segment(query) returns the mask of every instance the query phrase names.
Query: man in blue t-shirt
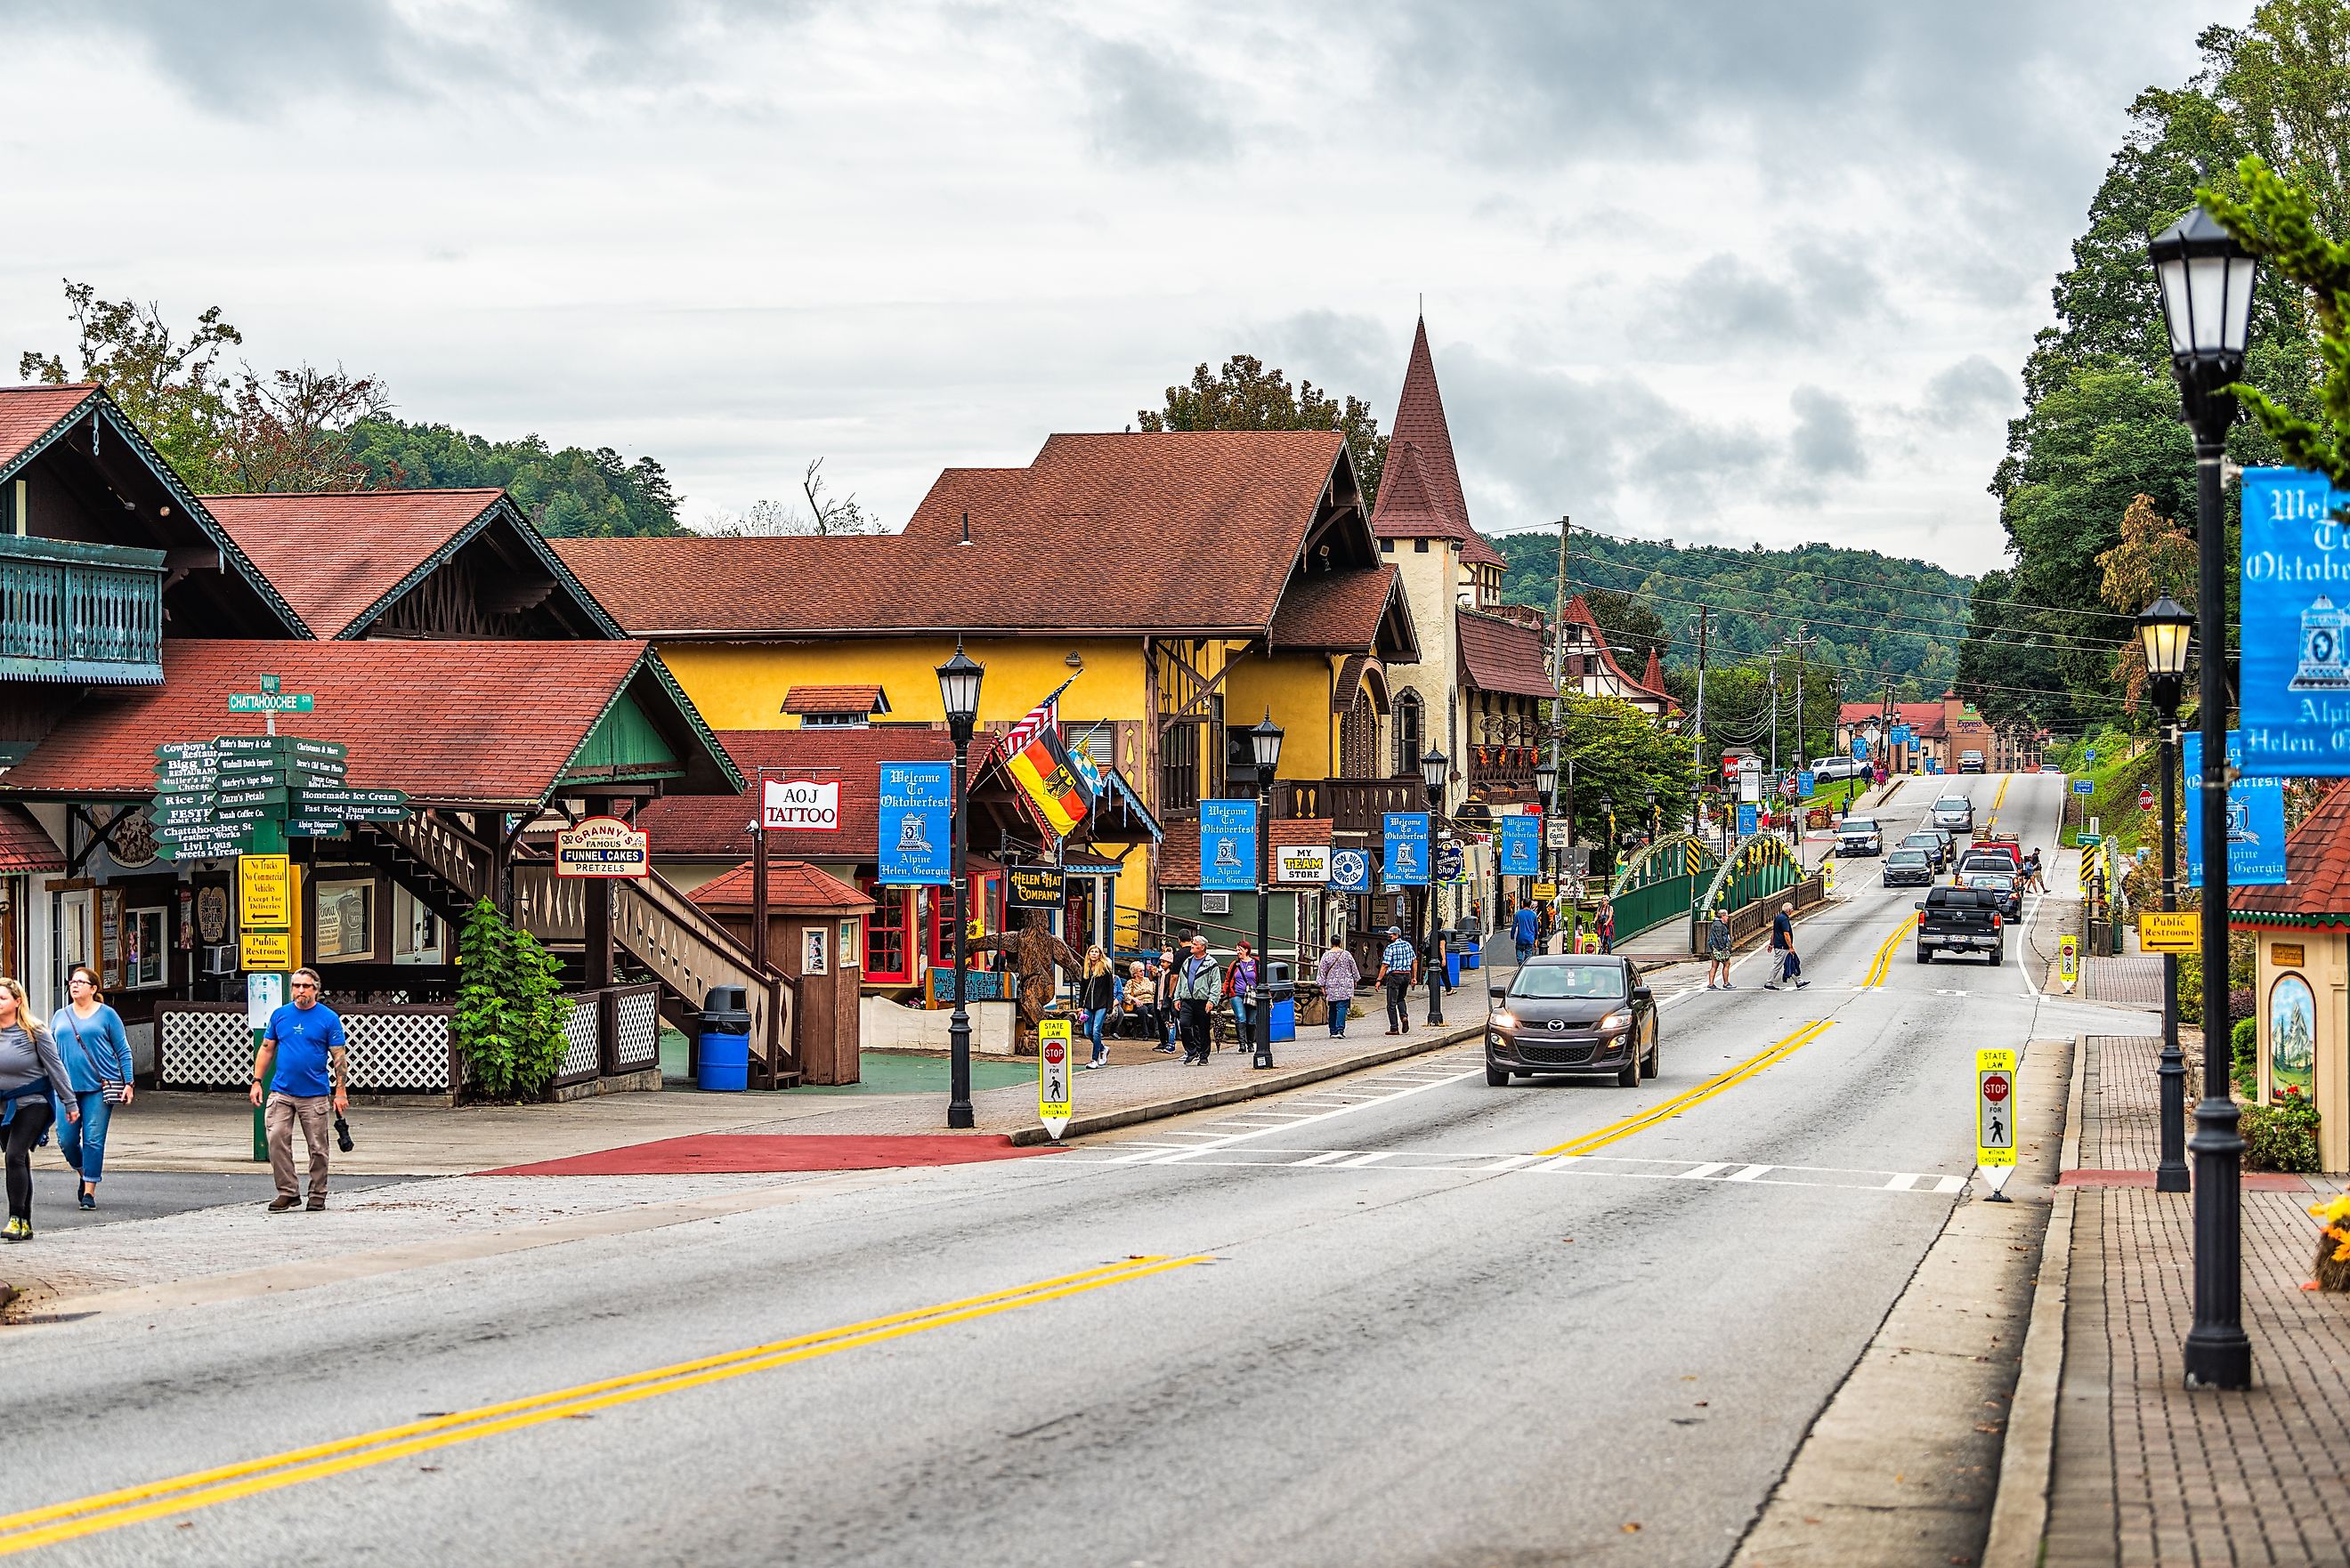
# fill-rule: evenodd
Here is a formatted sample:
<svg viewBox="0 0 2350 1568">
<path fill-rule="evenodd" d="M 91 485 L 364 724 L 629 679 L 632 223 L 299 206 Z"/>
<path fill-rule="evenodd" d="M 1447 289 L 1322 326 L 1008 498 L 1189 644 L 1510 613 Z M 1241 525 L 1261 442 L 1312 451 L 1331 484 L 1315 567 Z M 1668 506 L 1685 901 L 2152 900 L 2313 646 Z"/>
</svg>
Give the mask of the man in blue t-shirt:
<svg viewBox="0 0 2350 1568">
<path fill-rule="evenodd" d="M 275 1010 L 268 1023 L 254 1069 L 249 1096 L 255 1106 L 266 1105 L 264 1123 L 276 1195 L 267 1207 L 272 1213 L 288 1212 L 302 1201 L 292 1159 L 292 1127 L 299 1119 L 308 1157 L 307 1210 L 317 1211 L 326 1208 L 331 1117 L 348 1109 L 345 1031 L 338 1013 L 319 1002 L 320 979 L 315 969 L 296 970 L 289 981 L 294 1001 Z"/>
<path fill-rule="evenodd" d="M 1530 903 L 1518 909 L 1513 918 L 1513 935 L 1518 962 L 1522 965 L 1527 962 L 1538 944 L 1540 937 L 1540 916 L 1534 906 Z"/>
</svg>

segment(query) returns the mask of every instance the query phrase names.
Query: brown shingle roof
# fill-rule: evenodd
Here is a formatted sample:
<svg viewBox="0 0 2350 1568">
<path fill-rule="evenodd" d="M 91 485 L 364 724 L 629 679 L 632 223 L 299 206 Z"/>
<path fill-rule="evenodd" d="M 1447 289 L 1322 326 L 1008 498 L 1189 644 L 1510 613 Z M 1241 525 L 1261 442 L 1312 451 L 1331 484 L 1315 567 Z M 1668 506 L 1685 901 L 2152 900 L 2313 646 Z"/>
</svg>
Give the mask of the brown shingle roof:
<svg viewBox="0 0 2350 1568">
<path fill-rule="evenodd" d="M 1397 568 L 1391 566 L 1368 569 L 1311 573 L 1292 579 L 1272 622 L 1270 646 L 1357 652 L 1381 649 L 1381 624 L 1395 617 L 1386 647 L 1399 650 L 1389 655 L 1398 662 L 1415 662 L 1419 652 Z"/>
<path fill-rule="evenodd" d="M 742 859 L 753 852 L 750 827 L 757 789 L 756 770 L 764 767 L 786 776 L 840 781 L 840 826 L 833 831 L 777 832 L 769 836 L 771 856 L 830 863 L 873 860 L 877 855 L 879 766 L 883 762 L 952 760 L 952 743 L 945 730 L 910 729 L 722 730 L 716 736 L 751 786 L 749 797 L 680 794 L 647 803 L 639 811 L 636 826 L 649 834 L 655 857 Z M 973 745 L 973 775 L 977 774 L 983 749 Z"/>
<path fill-rule="evenodd" d="M 92 384 L 0 388 L 0 464 L 9 463 L 73 414 L 99 390 Z"/>
<path fill-rule="evenodd" d="M 1624 670 L 1616 659 L 1606 632 L 1590 610 L 1583 595 L 1577 593 L 1567 601 L 1566 620 L 1580 624 L 1588 629 L 1607 669 L 1624 686 L 1634 691 L 1665 702 L 1670 708 L 1678 710 L 1678 703 L 1661 688 L 1650 688 Z"/>
<path fill-rule="evenodd" d="M 1127 632 L 1253 634 L 1266 628 L 1344 451 L 1336 431 L 1053 435 L 1026 470 L 945 470 L 903 535 L 818 538 L 558 540 L 562 557 L 632 635 L 879 635 L 926 631 Z M 970 512 L 972 544 L 960 544 L 963 512 Z"/>
<path fill-rule="evenodd" d="M 878 685 L 803 685 L 793 686 L 786 693 L 781 711 L 787 713 L 801 714 L 869 716 L 890 711 L 882 688 Z"/>
<path fill-rule="evenodd" d="M 337 638 L 463 531 L 495 505 L 502 493 L 494 488 L 307 493 L 276 493 L 204 496 L 203 503 L 320 639 Z"/>
<path fill-rule="evenodd" d="M 2303 925 L 2316 927 L 2350 927 L 2350 780 L 2337 783 L 2308 817 L 2288 834 L 2285 846 L 2286 883 L 2230 889 L 2230 925 L 2237 928 Z"/>
<path fill-rule="evenodd" d="M 347 743 L 348 783 L 355 787 L 402 789 L 422 803 L 525 805 L 542 801 L 608 707 L 643 668 L 656 664 L 644 642 L 313 641 L 169 639 L 161 644 L 164 685 L 76 705 L 25 760 L 0 775 L 0 796 L 120 798 L 151 794 L 155 745 L 163 742 L 264 731 L 259 716 L 226 713 L 227 694 L 249 690 L 261 670 L 279 674 L 286 691 L 314 693 L 317 711 L 283 720 L 281 732 Z M 713 763 L 688 753 L 689 787 L 730 787 Z"/>
<path fill-rule="evenodd" d="M 819 868 L 801 860 L 771 860 L 768 868 L 768 902 L 771 910 L 787 909 L 810 912 L 855 913 L 877 908 L 875 901 Z M 754 903 L 754 878 L 752 864 L 748 860 L 690 893 L 691 900 L 704 907 L 749 911 Z"/>
<path fill-rule="evenodd" d="M 1411 536 L 1435 532 L 1461 538 L 1471 525 L 1423 318 L 1418 321 L 1390 433 L 1388 471 L 1384 472 L 1372 521 L 1375 533 L 1387 536 Z M 1409 489 L 1397 494 L 1391 505 L 1388 478 L 1403 450 L 1411 474 Z"/>
<path fill-rule="evenodd" d="M 1484 615 L 1463 607 L 1456 609 L 1460 650 L 1470 685 L 1483 691 L 1543 698 L 1557 696 L 1544 660 L 1542 635 L 1534 628 L 1513 620 Z"/>
<path fill-rule="evenodd" d="M 23 807 L 11 803 L 0 803 L 0 874 L 46 873 L 65 870 L 64 855 L 42 827 Z"/>
</svg>

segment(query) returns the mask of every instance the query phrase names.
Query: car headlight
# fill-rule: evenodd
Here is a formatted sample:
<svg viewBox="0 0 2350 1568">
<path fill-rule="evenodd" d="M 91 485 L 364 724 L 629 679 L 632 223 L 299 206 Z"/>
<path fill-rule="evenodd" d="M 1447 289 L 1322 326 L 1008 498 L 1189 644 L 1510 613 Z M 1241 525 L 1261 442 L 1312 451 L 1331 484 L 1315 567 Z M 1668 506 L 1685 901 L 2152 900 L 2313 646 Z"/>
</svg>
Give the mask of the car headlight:
<svg viewBox="0 0 2350 1568">
<path fill-rule="evenodd" d="M 1504 1030 L 1513 1030 L 1517 1023 L 1513 1014 L 1505 1009 L 1497 1009 L 1490 1014 L 1489 1023 L 1492 1027 Z"/>
<path fill-rule="evenodd" d="M 1629 1027 L 1632 1014 L 1627 1010 L 1617 1010 L 1608 1013 L 1600 1020 L 1596 1027 L 1597 1033 L 1604 1033 L 1619 1032 Z"/>
</svg>

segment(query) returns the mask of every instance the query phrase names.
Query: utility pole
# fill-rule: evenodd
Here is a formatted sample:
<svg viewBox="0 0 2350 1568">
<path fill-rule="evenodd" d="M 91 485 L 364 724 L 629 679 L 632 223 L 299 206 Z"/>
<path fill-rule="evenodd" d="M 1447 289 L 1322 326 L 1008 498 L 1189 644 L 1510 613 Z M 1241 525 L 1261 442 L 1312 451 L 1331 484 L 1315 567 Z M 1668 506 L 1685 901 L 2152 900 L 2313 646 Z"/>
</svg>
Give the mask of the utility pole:
<svg viewBox="0 0 2350 1568">
<path fill-rule="evenodd" d="M 1784 651 L 1782 648 L 1774 647 L 1765 651 L 1771 661 L 1768 668 L 1771 731 L 1770 761 L 1771 779 L 1775 789 L 1779 772 L 1779 714 L 1778 710 L 1779 690 L 1778 659 Z"/>
<path fill-rule="evenodd" d="M 1706 765 L 1704 753 L 1705 684 L 1708 667 L 1711 607 L 1700 607 L 1699 620 L 1699 665 L 1694 731 L 1698 772 L 1697 794 L 1692 799 L 1691 834 L 1698 835 L 1701 826 L 1701 804 Z"/>
<path fill-rule="evenodd" d="M 1551 685 L 1552 689 L 1550 751 L 1551 786 L 1545 806 L 1540 862 L 1547 874 L 1544 879 L 1555 886 L 1558 870 L 1550 846 L 1550 822 L 1558 819 L 1557 783 L 1560 766 L 1560 740 L 1563 724 L 1561 691 L 1564 678 L 1565 610 L 1567 594 L 1571 516 L 1562 514 L 1553 620 Z M 1569 787 L 1570 808 L 1573 790 Z"/>
<path fill-rule="evenodd" d="M 1795 656 L 1796 695 L 1795 699 L 1796 752 L 1794 766 L 1798 773 L 1808 766 L 1809 757 L 1804 695 L 1804 649 L 1818 639 L 1804 636 L 1804 622 L 1798 621 L 1795 627 L 1796 635 L 1787 640 Z M 1799 870 L 1802 865 L 1803 825 L 1799 813 L 1790 825 Z"/>
</svg>

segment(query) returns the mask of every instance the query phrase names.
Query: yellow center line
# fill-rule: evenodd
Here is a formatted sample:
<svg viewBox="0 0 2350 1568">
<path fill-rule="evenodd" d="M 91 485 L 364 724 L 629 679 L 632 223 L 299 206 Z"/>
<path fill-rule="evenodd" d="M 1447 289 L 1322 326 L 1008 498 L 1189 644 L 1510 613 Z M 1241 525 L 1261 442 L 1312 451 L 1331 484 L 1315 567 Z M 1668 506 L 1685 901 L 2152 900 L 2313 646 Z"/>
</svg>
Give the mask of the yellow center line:
<svg viewBox="0 0 2350 1568">
<path fill-rule="evenodd" d="M 1881 988 L 1887 980 L 1893 957 L 1901 942 L 1920 922 L 1915 913 L 1900 920 L 1877 949 L 1862 983 L 1862 989 Z"/>
<path fill-rule="evenodd" d="M 1765 1070 L 1832 1026 L 1832 1021 L 1816 1019 L 1773 1045 L 1711 1079 L 1640 1113 L 1561 1145 L 1539 1151 L 1544 1155 L 1583 1155 L 1654 1127 Z"/>
<path fill-rule="evenodd" d="M 1996 831 L 1997 815 L 2003 804 L 2012 774 L 2003 774 L 1990 814 L 1986 821 L 1983 831 L 1987 834 Z"/>
<path fill-rule="evenodd" d="M 600 1410 L 1124 1282 L 1208 1261 L 1198 1255 L 1176 1258 L 1146 1256 L 998 1292 L 430 1419 L 0 1517 L 0 1555 L 123 1527 L 551 1421 L 585 1417 Z"/>
</svg>

